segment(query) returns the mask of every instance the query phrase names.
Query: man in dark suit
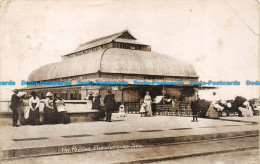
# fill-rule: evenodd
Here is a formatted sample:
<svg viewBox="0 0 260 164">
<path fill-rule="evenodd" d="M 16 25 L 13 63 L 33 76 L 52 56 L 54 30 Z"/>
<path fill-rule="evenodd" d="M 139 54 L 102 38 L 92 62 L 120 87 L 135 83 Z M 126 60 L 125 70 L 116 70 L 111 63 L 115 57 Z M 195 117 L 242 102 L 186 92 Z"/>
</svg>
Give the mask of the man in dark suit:
<svg viewBox="0 0 260 164">
<path fill-rule="evenodd" d="M 18 127 L 20 126 L 18 125 L 17 124 L 18 119 L 19 115 L 18 112 L 18 108 L 20 101 L 20 97 L 18 97 L 18 90 L 16 89 L 15 88 L 14 93 L 11 98 L 11 103 L 10 107 L 13 112 L 13 126 Z"/>
<path fill-rule="evenodd" d="M 110 90 L 109 89 L 108 93 L 109 94 L 105 96 L 104 101 L 106 113 L 106 121 L 109 122 L 113 122 L 111 121 L 112 113 L 112 112 L 114 108 L 116 103 L 114 97 L 113 93 L 112 95 Z"/>
</svg>

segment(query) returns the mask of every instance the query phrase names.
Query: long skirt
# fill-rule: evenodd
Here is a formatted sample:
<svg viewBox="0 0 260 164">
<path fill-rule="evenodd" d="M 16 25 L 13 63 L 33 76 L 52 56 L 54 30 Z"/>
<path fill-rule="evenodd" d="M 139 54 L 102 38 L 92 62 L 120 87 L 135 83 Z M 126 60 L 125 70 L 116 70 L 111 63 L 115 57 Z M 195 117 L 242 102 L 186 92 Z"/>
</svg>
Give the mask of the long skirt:
<svg viewBox="0 0 260 164">
<path fill-rule="evenodd" d="M 141 113 L 145 113 L 146 112 L 145 107 L 146 109 L 146 105 L 144 103 L 141 105 L 140 112 Z"/>
<path fill-rule="evenodd" d="M 29 124 L 29 119 L 27 118 L 25 118 L 25 112 L 27 116 L 29 109 L 30 111 L 29 106 L 20 106 L 17 110 L 19 117 L 18 116 L 18 121 L 20 125 L 25 125 Z"/>
<path fill-rule="evenodd" d="M 49 108 L 45 106 L 44 107 L 44 123 L 47 124 L 57 124 L 58 122 L 58 112 L 54 109 Z"/>
<path fill-rule="evenodd" d="M 29 121 L 30 125 L 39 125 L 39 119 L 40 117 L 39 112 L 39 108 L 37 108 L 33 111 L 34 110 L 30 109 L 29 116 Z M 34 108 L 37 104 L 36 103 L 32 103 L 32 107 Z"/>
<path fill-rule="evenodd" d="M 241 111 L 243 117 L 252 117 L 253 115 L 253 111 L 250 109 L 245 108 L 241 107 L 237 108 L 240 110 L 238 111 Z"/>
<path fill-rule="evenodd" d="M 212 118 L 219 118 L 219 113 L 214 109 L 214 105 L 212 102 L 206 114 L 207 117 Z"/>
</svg>

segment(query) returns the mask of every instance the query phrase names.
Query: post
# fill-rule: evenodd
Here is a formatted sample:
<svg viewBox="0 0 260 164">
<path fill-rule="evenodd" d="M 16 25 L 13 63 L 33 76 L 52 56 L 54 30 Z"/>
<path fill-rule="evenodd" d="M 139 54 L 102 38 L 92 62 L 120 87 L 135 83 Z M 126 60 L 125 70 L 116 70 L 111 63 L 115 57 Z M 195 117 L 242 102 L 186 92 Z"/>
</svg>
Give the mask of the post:
<svg viewBox="0 0 260 164">
<path fill-rule="evenodd" d="M 162 107 L 164 115 L 165 114 L 164 111 L 165 113 L 164 103 L 165 105 L 164 96 L 164 83 L 163 86 L 163 102 Z"/>
<path fill-rule="evenodd" d="M 122 86 L 122 91 L 121 89 L 122 93 L 122 102 L 124 102 L 123 96 L 123 92 L 124 86 Z"/>
</svg>

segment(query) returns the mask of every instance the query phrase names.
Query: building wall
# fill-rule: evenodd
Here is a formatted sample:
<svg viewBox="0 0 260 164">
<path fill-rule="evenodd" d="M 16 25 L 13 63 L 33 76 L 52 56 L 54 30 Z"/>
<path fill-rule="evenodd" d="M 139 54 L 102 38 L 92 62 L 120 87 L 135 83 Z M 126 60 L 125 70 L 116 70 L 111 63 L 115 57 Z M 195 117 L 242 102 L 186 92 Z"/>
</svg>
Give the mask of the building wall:
<svg viewBox="0 0 260 164">
<path fill-rule="evenodd" d="M 58 79 L 51 79 L 54 81 L 71 81 L 74 86 L 58 87 L 54 88 L 28 89 L 27 92 L 36 91 L 36 92 L 40 98 L 45 98 L 46 93 L 49 91 L 64 99 L 68 100 L 75 99 L 79 100 L 83 100 L 87 97 L 89 92 L 91 91 L 94 93 L 100 93 L 102 98 L 106 95 L 108 90 L 112 90 L 112 92 L 115 96 L 116 101 L 119 102 L 123 101 L 126 102 L 139 102 L 141 98 L 138 92 L 138 86 L 132 85 L 133 89 L 126 89 L 129 87 L 121 86 L 117 86 L 117 88 L 112 86 L 98 85 L 85 85 L 77 86 L 77 81 L 79 80 L 87 82 L 88 80 L 95 82 L 96 80 L 103 81 L 132 81 L 136 80 L 141 81 L 147 80 L 166 81 L 182 81 L 186 84 L 188 84 L 190 80 L 198 81 L 198 78 L 190 77 L 166 77 L 160 76 L 142 75 L 120 74 L 102 73 L 98 73 L 85 75 L 81 75 L 73 77 L 66 77 Z M 173 96 L 178 99 L 181 95 L 181 86 L 178 87 L 165 87 L 166 92 L 165 90 L 164 94 L 171 97 Z M 193 98 L 189 98 L 186 100 L 197 99 L 197 92 Z M 163 86 L 158 86 L 159 88 Z M 158 87 L 154 86 L 152 87 Z M 24 91 L 26 90 L 21 90 Z"/>
<path fill-rule="evenodd" d="M 139 95 L 137 90 L 136 89 L 132 90 L 131 90 L 127 89 L 129 90 L 124 90 L 123 92 L 123 96 L 124 102 L 139 102 L 141 98 Z"/>
<path fill-rule="evenodd" d="M 180 88 L 167 88 L 166 91 L 166 95 L 168 95 L 171 99 L 173 96 L 178 99 L 179 98 L 181 97 L 181 92 Z"/>
<path fill-rule="evenodd" d="M 116 102 L 140 102 L 141 98 L 144 98 L 139 95 L 138 88 L 138 86 L 134 86 L 133 88 L 124 88 L 121 86 L 114 87 L 110 86 L 98 86 L 92 87 L 88 86 L 74 87 L 76 86 L 72 87 L 67 87 L 50 89 L 50 88 L 47 90 L 43 89 L 39 89 L 35 90 L 38 95 L 40 99 L 44 99 L 47 92 L 51 92 L 59 97 L 60 97 L 66 100 L 85 100 L 90 92 L 90 91 L 94 93 L 92 94 L 95 95 L 95 93 L 99 93 L 101 96 L 102 101 L 106 95 L 108 90 L 112 90 L 112 94 L 114 94 Z M 181 97 L 181 91 L 182 87 L 174 87 L 172 88 L 165 88 L 165 89 L 164 93 L 163 90 L 161 96 L 163 93 L 171 98 L 174 96 L 175 100 Z M 184 101 L 190 102 L 191 101 L 197 99 L 198 89 L 199 88 L 195 88 L 195 95 L 192 97 L 186 97 Z M 28 91 L 29 93 L 32 91 Z"/>
</svg>

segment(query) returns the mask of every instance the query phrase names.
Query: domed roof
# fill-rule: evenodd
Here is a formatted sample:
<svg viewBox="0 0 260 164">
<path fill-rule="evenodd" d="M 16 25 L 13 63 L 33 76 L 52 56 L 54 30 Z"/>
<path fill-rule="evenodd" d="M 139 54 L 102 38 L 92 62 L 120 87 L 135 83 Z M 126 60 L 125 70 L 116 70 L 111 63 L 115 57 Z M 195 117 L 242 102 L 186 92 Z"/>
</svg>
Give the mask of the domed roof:
<svg viewBox="0 0 260 164">
<path fill-rule="evenodd" d="M 86 54 L 76 57 L 60 62 L 45 65 L 33 71 L 28 77 L 28 81 L 33 81 L 48 80 L 60 78 L 73 76 L 82 75 L 100 72 L 111 73 L 131 74 L 148 75 L 172 76 L 191 77 L 198 77 L 194 68 L 192 65 L 172 57 L 158 53 L 149 51 L 134 50 L 128 49 L 112 48 L 102 50 Z"/>
</svg>

